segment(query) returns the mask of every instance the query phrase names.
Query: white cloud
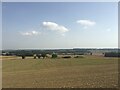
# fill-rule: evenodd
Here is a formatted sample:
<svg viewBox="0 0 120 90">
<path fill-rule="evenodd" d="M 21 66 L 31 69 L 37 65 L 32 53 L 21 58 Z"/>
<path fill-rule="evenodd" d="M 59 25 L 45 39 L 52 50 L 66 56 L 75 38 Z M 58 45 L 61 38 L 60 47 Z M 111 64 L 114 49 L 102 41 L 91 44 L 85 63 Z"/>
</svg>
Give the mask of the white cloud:
<svg viewBox="0 0 120 90">
<path fill-rule="evenodd" d="M 88 29 L 87 28 L 95 25 L 97 23 L 95 21 L 87 20 L 79 20 L 76 22 L 84 27 L 84 29 Z"/>
<path fill-rule="evenodd" d="M 49 29 L 47 30 L 57 31 L 61 33 L 65 33 L 65 32 L 69 31 L 67 28 L 61 25 L 56 24 L 58 23 L 50 22 L 43 22 L 42 24 L 44 28 Z"/>
<path fill-rule="evenodd" d="M 32 36 L 39 35 L 41 33 L 37 31 L 32 30 L 34 31 L 22 32 L 21 33 L 22 35 L 27 36 Z"/>
</svg>

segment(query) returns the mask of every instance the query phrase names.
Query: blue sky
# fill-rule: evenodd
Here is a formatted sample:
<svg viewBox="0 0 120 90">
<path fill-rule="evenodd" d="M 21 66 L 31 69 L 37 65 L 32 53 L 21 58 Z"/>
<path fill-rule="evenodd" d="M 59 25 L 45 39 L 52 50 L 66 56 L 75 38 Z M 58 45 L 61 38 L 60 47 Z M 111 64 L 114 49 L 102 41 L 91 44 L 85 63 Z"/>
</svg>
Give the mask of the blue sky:
<svg viewBox="0 0 120 90">
<path fill-rule="evenodd" d="M 2 5 L 2 12 L 3 44 L 3 49 L 36 49 L 57 48 L 72 48 L 76 47 L 85 48 L 100 48 L 107 47 L 105 48 L 113 47 L 117 47 L 118 45 L 118 3 L 116 2 L 110 2 L 112 3 L 104 2 L 103 3 L 97 2 L 90 2 L 68 3 L 64 3 L 66 2 L 60 3 L 56 2 L 56 3 L 49 2 L 45 3 L 41 2 L 37 3 L 30 2 L 24 3 L 26 2 L 10 3 L 5 3 L 5 1 Z"/>
</svg>

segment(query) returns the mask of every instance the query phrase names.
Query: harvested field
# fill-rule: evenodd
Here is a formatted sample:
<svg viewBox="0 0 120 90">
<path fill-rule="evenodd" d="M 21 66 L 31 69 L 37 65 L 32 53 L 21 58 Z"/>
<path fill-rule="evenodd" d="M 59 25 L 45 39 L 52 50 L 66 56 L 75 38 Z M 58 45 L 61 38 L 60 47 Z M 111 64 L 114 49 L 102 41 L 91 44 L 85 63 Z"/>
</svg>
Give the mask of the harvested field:
<svg viewBox="0 0 120 90">
<path fill-rule="evenodd" d="M 72 58 L 66 59 L 62 58 L 54 59 L 49 58 L 43 59 L 34 59 L 31 57 L 27 58 L 23 60 L 21 58 L 17 57 L 9 57 L 10 59 L 3 57 L 3 62 L 2 60 L 3 66 L 3 73 L 2 71 L 3 79 L 3 84 L 2 82 L 3 88 L 46 88 L 60 88 L 64 87 L 75 88 L 113 88 L 118 87 L 118 59 L 116 58 L 109 58 L 93 56 L 84 56 L 84 58 Z"/>
</svg>

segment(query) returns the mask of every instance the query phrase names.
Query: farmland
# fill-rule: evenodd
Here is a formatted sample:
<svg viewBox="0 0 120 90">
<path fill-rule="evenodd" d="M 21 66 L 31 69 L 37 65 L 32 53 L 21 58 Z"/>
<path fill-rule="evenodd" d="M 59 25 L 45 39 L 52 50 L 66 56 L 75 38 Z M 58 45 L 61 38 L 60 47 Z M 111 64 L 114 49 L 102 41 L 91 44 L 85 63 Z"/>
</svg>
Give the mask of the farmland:
<svg viewBox="0 0 120 90">
<path fill-rule="evenodd" d="M 51 59 L 53 58 L 37 59 L 33 59 L 33 57 L 29 57 L 25 59 L 22 60 L 20 57 L 12 56 L 3 56 L 2 65 L 2 72 L 3 78 L 2 76 L 3 81 L 2 84 L 4 89 L 5 88 L 49 88 L 66 88 L 64 87 L 71 88 L 114 88 L 118 86 L 118 70 L 117 65 L 118 59 L 116 58 L 112 58 L 95 56 L 91 56 L 87 55 L 86 57 L 84 54 L 84 58 L 71 58 L 67 59 L 61 58 Z"/>
</svg>

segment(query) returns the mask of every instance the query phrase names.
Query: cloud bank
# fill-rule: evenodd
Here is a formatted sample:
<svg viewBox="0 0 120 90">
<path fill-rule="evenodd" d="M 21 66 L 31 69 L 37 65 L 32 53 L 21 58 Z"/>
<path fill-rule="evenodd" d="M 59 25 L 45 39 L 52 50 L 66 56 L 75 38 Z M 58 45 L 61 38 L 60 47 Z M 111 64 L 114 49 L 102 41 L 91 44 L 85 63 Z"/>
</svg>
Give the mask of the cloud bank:
<svg viewBox="0 0 120 90">
<path fill-rule="evenodd" d="M 42 24 L 44 28 L 52 31 L 56 31 L 62 33 L 68 32 L 69 30 L 65 27 L 61 25 L 56 24 L 58 23 L 52 22 L 43 22 Z"/>
<path fill-rule="evenodd" d="M 40 34 L 40 32 L 36 31 L 32 30 L 34 31 L 22 32 L 21 33 L 22 35 L 27 36 L 35 36 Z"/>
<path fill-rule="evenodd" d="M 77 23 L 81 25 L 86 29 L 87 28 L 95 25 L 97 23 L 95 21 L 87 20 L 77 20 Z"/>
</svg>

